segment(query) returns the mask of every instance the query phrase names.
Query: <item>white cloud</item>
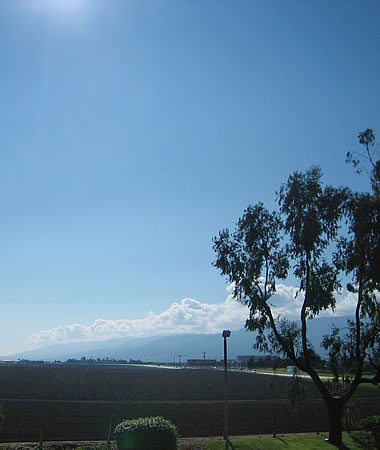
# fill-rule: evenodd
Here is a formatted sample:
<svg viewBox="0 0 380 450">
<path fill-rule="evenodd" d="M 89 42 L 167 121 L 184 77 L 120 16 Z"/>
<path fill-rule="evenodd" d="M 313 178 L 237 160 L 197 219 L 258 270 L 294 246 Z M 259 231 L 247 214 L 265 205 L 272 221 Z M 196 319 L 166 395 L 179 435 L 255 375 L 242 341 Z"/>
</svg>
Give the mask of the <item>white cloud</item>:
<svg viewBox="0 0 380 450">
<path fill-rule="evenodd" d="M 229 295 L 224 303 L 212 304 L 202 303 L 197 300 L 189 298 L 182 299 L 179 303 L 175 302 L 167 310 L 157 314 L 150 312 L 144 319 L 121 319 L 117 320 L 105 319 L 98 319 L 90 325 L 73 324 L 38 332 L 29 337 L 28 343 L 37 346 L 43 346 L 58 343 L 66 343 L 78 341 L 92 341 L 131 336 L 137 337 L 191 333 L 211 333 L 218 332 L 224 328 L 239 329 L 243 327 L 248 314 L 248 309 L 237 302 Z"/>
<path fill-rule="evenodd" d="M 273 306 L 274 316 L 280 315 L 283 317 L 294 319 L 298 319 L 300 315 L 300 312 L 304 298 L 303 293 L 293 286 L 288 286 L 283 284 L 279 284 L 275 286 L 277 291 L 270 301 Z M 342 290 L 342 292 L 336 294 L 336 307 L 333 312 L 331 308 L 327 310 L 321 311 L 319 317 L 334 316 L 336 317 L 341 316 L 351 316 L 354 314 L 357 300 L 357 295 L 346 290 Z"/>
<path fill-rule="evenodd" d="M 304 298 L 303 293 L 299 292 L 298 288 L 293 286 L 289 286 L 282 284 L 276 284 L 276 294 L 271 298 L 270 302 L 273 307 L 273 313 L 275 317 L 279 316 L 288 318 L 295 319 L 299 318 L 300 309 Z"/>
<path fill-rule="evenodd" d="M 357 301 L 357 294 L 352 293 L 345 290 L 336 295 L 336 307 L 334 313 L 331 309 L 325 311 L 320 315 L 327 316 L 337 316 L 354 315 Z"/>
<path fill-rule="evenodd" d="M 39 332 L 30 336 L 27 342 L 35 346 L 43 346 L 58 343 L 65 343 L 83 341 L 97 341 L 123 337 L 138 337 L 192 333 L 215 333 L 226 328 L 234 330 L 242 328 L 248 316 L 248 308 L 233 299 L 231 285 L 226 289 L 229 293 L 224 303 L 213 304 L 203 303 L 197 300 L 189 298 L 182 299 L 179 303 L 175 302 L 166 310 L 158 314 L 151 312 L 143 319 L 97 319 L 90 325 L 72 324 Z M 303 299 L 303 294 L 297 294 L 298 288 L 278 283 L 276 293 L 271 300 L 275 317 L 280 315 L 294 320 L 298 318 Z M 355 297 L 353 293 L 345 292 L 337 296 L 338 300 L 335 316 L 352 315 L 355 307 Z M 322 315 L 331 315 L 332 311 L 326 311 Z"/>
</svg>

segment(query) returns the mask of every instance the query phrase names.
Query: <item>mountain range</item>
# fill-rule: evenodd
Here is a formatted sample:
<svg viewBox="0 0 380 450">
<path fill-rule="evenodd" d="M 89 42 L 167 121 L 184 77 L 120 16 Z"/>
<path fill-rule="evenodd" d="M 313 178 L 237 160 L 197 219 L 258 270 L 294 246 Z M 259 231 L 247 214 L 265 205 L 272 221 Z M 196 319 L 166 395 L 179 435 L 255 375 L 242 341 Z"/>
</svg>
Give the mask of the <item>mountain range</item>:
<svg viewBox="0 0 380 450">
<path fill-rule="evenodd" d="M 13 360 L 22 359 L 52 361 L 65 361 L 70 358 L 79 359 L 83 356 L 87 358 L 102 358 L 164 362 L 178 361 L 180 354 L 182 363 L 188 359 L 199 359 L 205 358 L 219 360 L 223 358 L 223 339 L 221 332 L 217 334 L 188 334 L 159 337 L 132 338 L 128 337 L 94 342 L 77 342 L 65 344 L 57 344 L 2 357 L 0 359 Z M 321 349 L 320 344 L 323 335 L 330 332 L 332 323 L 339 327 L 345 326 L 348 317 L 324 317 L 309 321 L 308 332 L 309 339 L 317 353 L 324 354 L 324 349 Z M 252 348 L 256 334 L 242 329 L 237 331 L 233 331 L 228 339 L 228 359 L 234 359 L 239 355 L 259 355 L 260 353 Z"/>
</svg>

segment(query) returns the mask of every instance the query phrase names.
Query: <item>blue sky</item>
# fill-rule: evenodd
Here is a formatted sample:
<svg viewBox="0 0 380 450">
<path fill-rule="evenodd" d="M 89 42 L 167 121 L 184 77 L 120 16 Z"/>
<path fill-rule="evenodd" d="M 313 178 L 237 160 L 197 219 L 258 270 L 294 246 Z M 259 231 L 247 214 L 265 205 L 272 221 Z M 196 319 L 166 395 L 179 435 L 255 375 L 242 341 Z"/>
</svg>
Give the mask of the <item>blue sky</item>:
<svg viewBox="0 0 380 450">
<path fill-rule="evenodd" d="M 118 334 L 117 324 L 169 315 L 175 310 L 176 318 L 169 326 L 180 331 L 178 310 L 186 322 L 195 318 L 195 309 L 211 315 L 219 308 L 219 321 L 208 328 L 241 327 L 245 320 L 231 305 L 223 278 L 213 266 L 212 237 L 225 227 L 232 227 L 247 205 L 261 201 L 271 208 L 275 206 L 275 192 L 291 172 L 318 164 L 323 168 L 326 182 L 368 189 L 368 179 L 356 176 L 344 161 L 347 150 L 358 150 L 357 133 L 369 127 L 379 132 L 380 82 L 379 72 L 380 4 L 376 1 L 342 1 L 106 0 L 14 0 L 0 2 L 1 103 L 0 108 L 0 302 L 1 308 L 0 355 L 29 348 L 41 331 L 50 336 L 46 342 L 70 340 L 63 330 L 76 323 L 86 330 L 99 319 L 112 322 L 113 336 Z M 207 320 L 192 331 L 207 331 Z"/>
</svg>

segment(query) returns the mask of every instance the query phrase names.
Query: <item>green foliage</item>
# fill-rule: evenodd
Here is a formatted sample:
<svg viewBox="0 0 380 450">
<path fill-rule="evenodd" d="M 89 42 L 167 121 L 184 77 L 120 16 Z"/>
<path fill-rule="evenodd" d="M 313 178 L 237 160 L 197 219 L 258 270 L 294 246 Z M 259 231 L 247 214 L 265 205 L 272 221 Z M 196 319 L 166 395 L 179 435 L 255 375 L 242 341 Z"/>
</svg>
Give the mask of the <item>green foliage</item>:
<svg viewBox="0 0 380 450">
<path fill-rule="evenodd" d="M 178 431 L 174 424 L 170 421 L 160 416 L 155 417 L 149 417 L 127 420 L 124 421 L 117 425 L 114 431 L 115 440 L 119 449 L 144 449 L 153 448 L 159 450 L 171 450 L 177 448 L 177 443 Z"/>
<path fill-rule="evenodd" d="M 380 416 L 378 415 L 372 415 L 374 416 L 369 416 L 361 420 L 360 423 L 361 428 L 371 433 L 375 441 L 376 448 L 380 448 Z"/>
<path fill-rule="evenodd" d="M 380 160 L 376 160 L 376 156 L 377 151 L 375 147 L 375 132 L 371 129 L 367 129 L 363 132 L 360 132 L 358 136 L 359 142 L 364 148 L 366 152 L 362 153 L 355 151 L 353 152 L 349 151 L 346 155 L 346 162 L 352 164 L 358 174 L 362 173 L 363 169 L 366 172 L 370 180 L 372 189 L 376 197 L 379 197 L 380 193 Z M 363 160 L 365 160 L 366 164 L 363 164 Z"/>
<path fill-rule="evenodd" d="M 282 222 L 278 214 L 267 210 L 261 202 L 254 206 L 249 206 L 239 220 L 235 232 L 231 234 L 228 229 L 223 230 L 213 240 L 213 248 L 217 255 L 214 265 L 226 276 L 230 283 L 234 283 L 234 295 L 237 300 L 249 306 L 250 314 L 245 326 L 250 330 L 258 332 L 256 347 L 261 350 L 268 350 L 268 344 L 266 340 L 265 331 L 271 328 L 272 318 L 269 300 L 276 291 L 276 280 L 286 278 L 289 265 L 285 247 L 281 247 L 281 238 Z"/>
<path fill-rule="evenodd" d="M 247 367 L 252 369 L 255 368 L 271 368 L 272 370 L 276 370 L 279 368 L 285 368 L 290 365 L 292 365 L 292 364 L 290 360 L 286 358 L 282 358 L 274 356 L 266 356 L 265 358 L 255 359 L 249 359 L 247 363 Z"/>
<path fill-rule="evenodd" d="M 236 299 L 249 307 L 249 317 L 246 322 L 246 328 L 257 333 L 254 348 L 289 358 L 296 367 L 310 375 L 326 403 L 331 421 L 329 442 L 340 444 L 340 423 L 331 418 L 341 417 L 344 405 L 349 401 L 359 384 L 365 382 L 380 383 L 380 307 L 377 295 L 380 289 L 380 201 L 379 197 L 380 165 L 373 159 L 375 136 L 371 129 L 359 134 L 359 143 L 365 147 L 367 152 L 365 156 L 371 165 L 370 177 L 373 193 L 354 193 L 348 188 L 336 188 L 322 183 L 322 173 L 319 167 L 311 167 L 307 172 L 294 172 L 277 192 L 279 212 L 269 212 L 261 202 L 254 206 L 249 206 L 237 224 L 234 233 L 224 230 L 213 240 L 217 257 L 214 264 L 234 287 L 234 295 Z M 352 378 L 337 398 L 333 397 L 315 370 L 320 364 L 308 340 L 308 323 L 325 310 L 335 310 L 338 299 L 337 294 L 342 288 L 341 279 L 344 275 L 350 278 L 348 289 L 356 298 L 355 319 L 347 324 L 347 332 L 334 327 L 331 335 L 325 336 L 322 344 L 329 353 L 331 370 L 337 378 L 351 370 Z M 296 295 L 301 299 L 299 312 L 300 324 L 277 314 L 271 299 L 276 292 L 277 280 L 286 278 L 291 270 L 299 283 Z M 364 363 L 370 364 L 373 375 L 370 379 L 363 376 Z M 361 162 L 350 159 L 356 168 Z"/>
<path fill-rule="evenodd" d="M 335 294 L 340 285 L 338 277 L 339 273 L 332 261 L 328 262 L 325 254 L 329 253 L 331 244 L 337 237 L 347 194 L 347 189 L 337 189 L 330 186 L 323 187 L 321 180 L 322 174 L 319 168 L 313 167 L 305 173 L 297 172 L 289 176 L 288 182 L 282 185 L 278 194 L 280 214 L 268 211 L 261 203 L 248 207 L 243 216 L 238 222 L 234 234 L 224 229 L 214 240 L 213 248 L 218 256 L 214 264 L 229 281 L 234 284 L 234 295 L 237 300 L 249 306 L 250 313 L 245 327 L 257 332 L 255 348 L 285 355 L 301 370 L 305 370 L 312 365 L 312 353 L 306 339 L 306 319 L 312 319 L 325 309 L 334 309 L 336 300 Z M 273 314 L 273 306 L 269 301 L 275 293 L 277 280 L 286 278 L 291 267 L 295 276 L 300 280 L 298 295 L 305 297 L 301 311 L 302 330 L 297 323 Z M 285 217 L 283 222 L 280 213 Z"/>
<path fill-rule="evenodd" d="M 300 281 L 300 290 L 305 296 L 303 316 L 312 318 L 316 316 L 323 310 L 335 307 L 335 291 L 340 288 L 338 274 L 334 265 L 326 260 L 326 249 L 332 244 L 337 235 L 343 210 L 342 209 L 347 193 L 345 189 L 338 189 L 331 186 L 322 186 L 322 172 L 318 167 L 313 167 L 304 173 L 296 172 L 289 176 L 287 183 L 282 185 L 278 195 L 280 210 L 285 216 L 285 230 L 289 239 L 289 243 L 287 247 L 287 253 L 293 261 L 294 274 Z"/>
</svg>

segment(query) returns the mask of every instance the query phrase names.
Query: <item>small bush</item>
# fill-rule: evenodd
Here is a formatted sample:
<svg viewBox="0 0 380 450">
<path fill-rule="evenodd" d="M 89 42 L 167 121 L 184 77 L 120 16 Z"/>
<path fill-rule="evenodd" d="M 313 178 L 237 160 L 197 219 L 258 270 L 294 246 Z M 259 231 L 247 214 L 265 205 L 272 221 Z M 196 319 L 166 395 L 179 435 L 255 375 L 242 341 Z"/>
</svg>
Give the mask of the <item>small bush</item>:
<svg viewBox="0 0 380 450">
<path fill-rule="evenodd" d="M 157 417 L 150 417 L 126 420 L 117 425 L 114 431 L 114 436 L 119 449 L 146 449 L 169 450 L 173 450 L 177 448 L 177 443 L 178 431 L 174 424 L 170 421 L 159 416 Z"/>
<path fill-rule="evenodd" d="M 380 416 L 378 415 L 372 415 L 374 416 L 369 416 L 365 418 L 360 421 L 361 428 L 371 433 L 373 438 L 374 439 L 376 448 L 380 448 Z"/>
</svg>

